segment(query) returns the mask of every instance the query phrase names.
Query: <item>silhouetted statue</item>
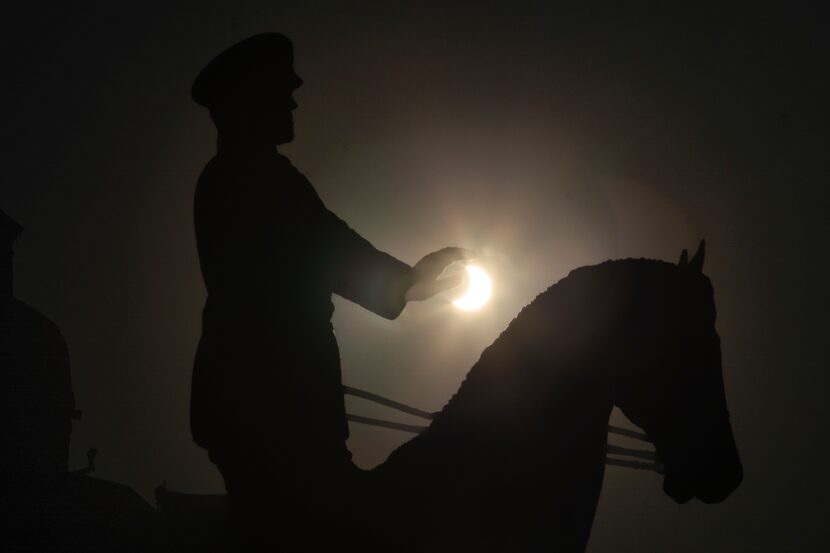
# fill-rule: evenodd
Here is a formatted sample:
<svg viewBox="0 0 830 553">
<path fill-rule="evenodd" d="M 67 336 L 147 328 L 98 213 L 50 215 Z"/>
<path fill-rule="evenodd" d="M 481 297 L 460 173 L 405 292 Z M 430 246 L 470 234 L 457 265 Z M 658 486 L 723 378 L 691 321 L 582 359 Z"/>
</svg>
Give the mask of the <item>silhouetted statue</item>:
<svg viewBox="0 0 830 553">
<path fill-rule="evenodd" d="M 634 423 L 642 428 L 656 449 L 666 494 L 681 504 L 695 497 L 708 504 L 723 501 L 741 483 L 743 472 L 729 418 L 723 380 L 712 285 L 702 272 L 704 243 L 690 261 L 684 249 L 678 264 L 646 259 L 617 260 L 575 270 L 527 305 L 473 366 L 458 391 L 421 434 L 395 450 L 386 462 L 366 474 L 341 514 L 349 532 L 334 533 L 331 521 L 315 517 L 306 531 L 344 549 L 422 553 L 545 551 L 582 552 L 587 544 L 603 480 L 608 444 L 608 419 L 615 404 Z M 216 499 L 179 494 L 160 495 L 171 514 L 186 519 L 198 504 L 206 512 Z"/>
<path fill-rule="evenodd" d="M 654 260 L 628 259 L 577 269 L 526 306 L 495 342 L 484 351 L 457 392 L 424 432 L 399 448 L 371 474 L 371 497 L 366 503 L 368 513 L 382 520 L 375 525 L 392 527 L 385 550 L 429 552 L 484 551 L 533 551 L 582 552 L 586 547 L 603 479 L 609 416 L 614 405 L 646 432 L 664 466 L 664 492 L 680 504 L 696 497 L 707 504 L 724 500 L 742 481 L 742 468 L 731 428 L 724 390 L 712 285 L 702 273 L 703 243 L 691 262 L 684 251 L 679 265 Z M 382 511 L 371 509 L 381 503 Z"/>
<path fill-rule="evenodd" d="M 303 83 L 293 69 L 292 43 L 282 35 L 272 33 L 253 36 L 225 50 L 203 69 L 192 86 L 192 99 L 209 110 L 218 132 L 217 153 L 200 175 L 195 197 L 194 217 L 201 270 L 208 294 L 202 321 L 202 333 L 194 365 L 191 402 L 191 423 L 194 440 L 207 450 L 221 472 L 230 497 L 248 528 L 273 528 L 275 502 L 288 526 L 292 517 L 320 516 L 323 509 L 339 510 L 344 485 L 358 474 L 345 443 L 349 431 L 345 417 L 338 348 L 331 324 L 333 292 L 391 320 L 398 316 L 408 300 L 422 300 L 461 283 L 458 279 L 435 280 L 446 266 L 469 255 L 459 248 L 447 248 L 427 256 L 413 268 L 375 248 L 326 208 L 307 179 L 274 147 L 293 140 L 292 111 L 296 106 L 291 92 Z"/>
<path fill-rule="evenodd" d="M 130 487 L 86 476 L 94 469 L 92 462 L 95 450 L 90 450 L 87 469 L 68 472 L 68 457 L 73 418 L 78 418 L 71 381 L 69 351 L 59 328 L 46 317 L 13 296 L 13 243 L 23 228 L 0 210 L 0 551 L 107 551 L 148 551 L 157 549 L 159 537 L 157 515 Z"/>
</svg>

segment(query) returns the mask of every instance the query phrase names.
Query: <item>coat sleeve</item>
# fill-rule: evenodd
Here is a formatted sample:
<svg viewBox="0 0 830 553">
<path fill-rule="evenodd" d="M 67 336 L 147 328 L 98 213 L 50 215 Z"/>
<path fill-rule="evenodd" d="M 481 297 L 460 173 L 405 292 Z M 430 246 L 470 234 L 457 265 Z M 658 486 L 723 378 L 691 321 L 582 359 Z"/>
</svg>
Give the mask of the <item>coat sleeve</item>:
<svg viewBox="0 0 830 553">
<path fill-rule="evenodd" d="M 323 206 L 322 218 L 329 264 L 334 292 L 387 319 L 395 319 L 401 312 L 406 304 L 405 295 L 412 283 L 412 268 L 405 263 L 377 249 L 333 213 Z"/>
<path fill-rule="evenodd" d="M 295 190 L 298 195 L 296 205 L 308 208 L 301 211 L 309 218 L 305 226 L 312 229 L 316 239 L 315 255 L 320 255 L 318 269 L 323 271 L 331 291 L 387 319 L 395 319 L 401 312 L 406 304 L 405 295 L 413 281 L 412 267 L 377 249 L 326 207 L 306 177 L 292 168 L 292 178 L 300 179 Z"/>
</svg>

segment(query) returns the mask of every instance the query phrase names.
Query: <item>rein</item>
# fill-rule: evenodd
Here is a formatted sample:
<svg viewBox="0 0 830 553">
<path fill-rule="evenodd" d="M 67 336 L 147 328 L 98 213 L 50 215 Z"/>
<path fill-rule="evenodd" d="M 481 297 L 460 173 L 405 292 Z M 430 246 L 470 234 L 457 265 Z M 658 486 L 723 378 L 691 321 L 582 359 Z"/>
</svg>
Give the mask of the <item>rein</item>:
<svg viewBox="0 0 830 553">
<path fill-rule="evenodd" d="M 607 443 L 606 454 L 629 458 L 605 457 L 605 465 L 624 467 L 633 469 L 653 471 L 659 474 L 663 474 L 663 468 L 654 450 L 628 448 Z M 344 394 L 360 398 L 427 420 L 433 420 L 436 414 L 413 407 L 358 388 L 343 386 Z M 347 414 L 347 421 L 381 427 L 417 434 L 427 430 L 428 426 L 406 424 L 369 417 L 351 414 Z M 651 444 L 646 434 L 635 430 L 609 425 L 608 433 Z"/>
</svg>

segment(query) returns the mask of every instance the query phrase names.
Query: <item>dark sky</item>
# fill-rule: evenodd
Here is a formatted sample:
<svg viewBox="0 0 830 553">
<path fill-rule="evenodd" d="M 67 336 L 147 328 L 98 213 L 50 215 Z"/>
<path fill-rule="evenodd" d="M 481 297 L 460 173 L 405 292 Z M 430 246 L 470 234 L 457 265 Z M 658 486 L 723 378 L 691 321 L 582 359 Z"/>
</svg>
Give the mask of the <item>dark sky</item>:
<svg viewBox="0 0 830 553">
<path fill-rule="evenodd" d="M 148 499 L 162 479 L 172 488 L 197 492 L 221 492 L 221 480 L 203 452 L 191 443 L 187 419 L 190 373 L 205 292 L 198 271 L 191 212 L 195 181 L 214 148 L 214 132 L 206 113 L 189 99 L 189 84 L 203 64 L 230 44 L 260 31 L 282 31 L 295 42 L 296 68 L 306 83 L 297 93 L 296 142 L 282 149 L 314 184 L 326 204 L 380 248 L 410 263 L 445 244 L 474 248 L 495 280 L 494 299 L 473 315 L 458 312 L 444 298 L 409 307 L 397 321 L 387 322 L 338 298 L 335 318 L 345 381 L 427 409 L 438 409 L 451 396 L 480 352 L 534 296 L 578 266 L 631 255 L 672 260 L 704 236 L 709 247 L 705 269 L 715 286 L 728 399 L 745 470 L 744 484 L 723 505 L 675 504 L 663 494 L 658 476 L 609 467 L 588 551 L 804 551 L 821 549 L 828 508 L 827 322 L 828 292 L 827 48 L 826 20 L 805 11 L 678 10 L 666 12 L 559 7 L 550 2 L 409 3 L 225 2 L 150 5 L 55 3 L 5 9 L 0 22 L 3 124 L 0 151 L 0 206 L 27 228 L 16 246 L 17 295 L 59 323 L 72 351 L 75 395 L 85 418 L 74 425 L 72 466 L 82 465 L 89 445 L 100 449 L 98 476 L 131 485 Z M 389 430 L 352 426 L 351 447 L 359 466 L 375 465 L 408 436 Z M 359 401 L 348 401 L 352 413 L 391 416 Z"/>
</svg>

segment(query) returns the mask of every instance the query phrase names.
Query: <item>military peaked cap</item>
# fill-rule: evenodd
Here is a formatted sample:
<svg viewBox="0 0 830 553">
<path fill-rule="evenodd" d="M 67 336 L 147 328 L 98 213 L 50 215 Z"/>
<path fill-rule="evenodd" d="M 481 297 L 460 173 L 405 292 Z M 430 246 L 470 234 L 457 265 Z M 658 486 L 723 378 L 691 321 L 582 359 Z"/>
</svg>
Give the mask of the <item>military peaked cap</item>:
<svg viewBox="0 0 830 553">
<path fill-rule="evenodd" d="M 225 102 L 243 99 L 245 93 L 259 85 L 277 82 L 293 89 L 301 83 L 293 70 L 293 47 L 291 41 L 284 35 L 277 33 L 263 33 L 248 38 L 231 46 L 217 56 L 204 67 L 195 80 L 191 89 L 191 96 L 196 103 L 209 108 L 215 107 Z"/>
</svg>

